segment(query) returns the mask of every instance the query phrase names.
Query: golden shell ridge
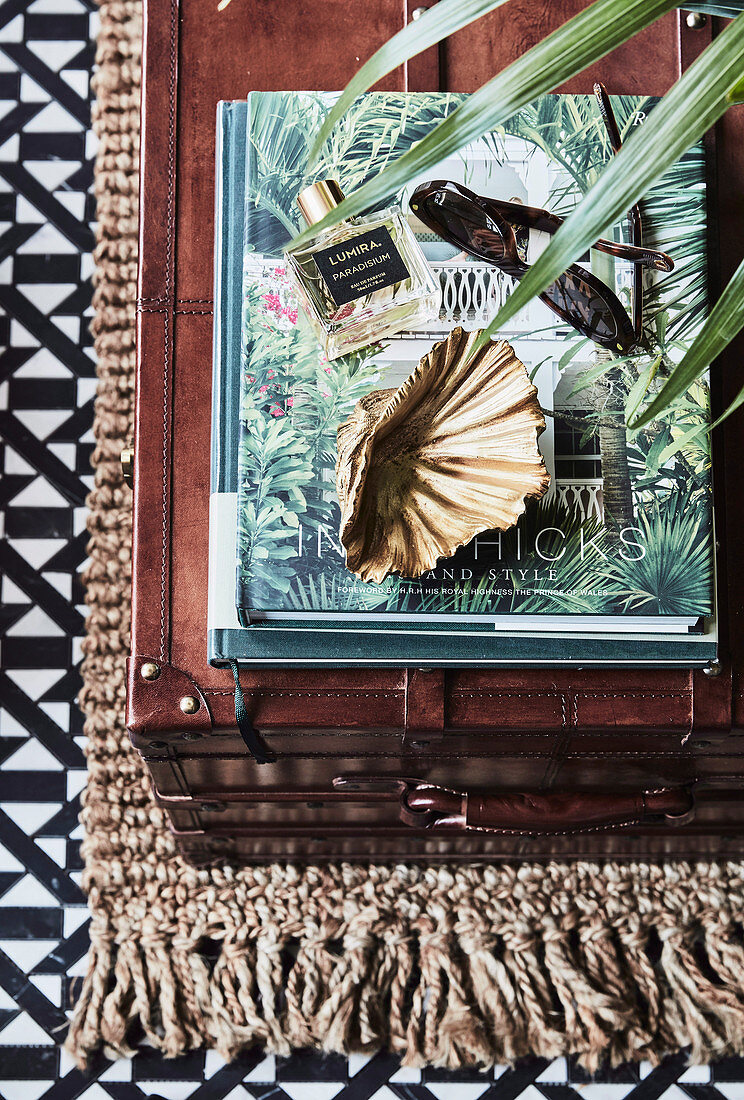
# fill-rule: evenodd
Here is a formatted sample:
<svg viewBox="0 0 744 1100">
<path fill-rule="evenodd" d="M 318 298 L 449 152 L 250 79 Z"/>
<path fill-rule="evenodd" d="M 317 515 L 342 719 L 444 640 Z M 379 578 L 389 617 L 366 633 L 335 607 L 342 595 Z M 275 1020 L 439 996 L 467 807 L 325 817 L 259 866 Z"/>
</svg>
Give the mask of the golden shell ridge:
<svg viewBox="0 0 744 1100">
<path fill-rule="evenodd" d="M 536 443 L 546 424 L 527 370 L 506 341 L 488 343 L 468 364 L 469 352 L 481 331 L 468 333 L 458 326 L 442 341 L 433 346 L 398 390 L 375 390 L 358 401 L 352 414 L 338 429 L 337 490 L 341 511 L 340 540 L 346 551 L 347 567 L 363 580 L 380 583 L 392 572 L 416 579 L 483 531 L 512 527 L 524 512 L 527 499 L 540 497 L 548 489 L 549 477 Z"/>
</svg>

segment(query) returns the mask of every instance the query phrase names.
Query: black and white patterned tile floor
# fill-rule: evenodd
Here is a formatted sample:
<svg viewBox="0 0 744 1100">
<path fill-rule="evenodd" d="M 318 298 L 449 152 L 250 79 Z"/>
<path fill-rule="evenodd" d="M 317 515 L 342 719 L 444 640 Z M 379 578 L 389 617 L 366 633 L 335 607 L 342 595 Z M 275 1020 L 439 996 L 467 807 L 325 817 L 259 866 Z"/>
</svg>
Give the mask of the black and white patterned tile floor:
<svg viewBox="0 0 744 1100">
<path fill-rule="evenodd" d="M 535 1061 L 488 1073 L 405 1070 L 389 1055 L 347 1058 L 301 1053 L 284 1060 L 252 1053 L 227 1066 L 215 1054 L 200 1052 L 169 1062 L 150 1050 L 113 1064 L 101 1057 L 90 1073 L 82 1075 L 58 1046 L 65 1030 L 72 983 L 84 970 L 89 920 L 80 886 L 78 800 L 85 780 L 81 717 L 75 705 L 84 610 L 79 572 L 85 560 L 85 495 L 92 481 L 89 466 L 95 378 L 89 324 L 93 203 L 91 195 L 94 143 L 89 131 L 91 70 L 97 21 L 94 0 L 0 0 L 0 513 L 3 525 L 0 555 L 0 1097 L 4 1100 L 136 1100 L 147 1095 L 186 1100 L 579 1100 L 744 1100 L 744 1061 L 733 1060 L 707 1068 L 687 1068 L 683 1054 L 657 1067 L 629 1067 L 588 1078 L 572 1063 Z"/>
</svg>

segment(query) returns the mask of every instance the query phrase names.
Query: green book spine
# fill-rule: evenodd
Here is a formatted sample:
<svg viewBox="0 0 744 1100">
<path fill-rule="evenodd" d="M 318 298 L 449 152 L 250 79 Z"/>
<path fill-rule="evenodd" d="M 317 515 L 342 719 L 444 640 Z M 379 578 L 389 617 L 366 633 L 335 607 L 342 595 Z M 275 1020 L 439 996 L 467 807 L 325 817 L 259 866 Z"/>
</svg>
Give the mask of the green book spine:
<svg viewBox="0 0 744 1100">
<path fill-rule="evenodd" d="M 215 204 L 215 256 L 211 489 L 212 493 L 237 492 L 237 465 L 240 417 L 241 310 L 244 207 L 245 203 L 245 149 L 247 102 L 223 102 L 218 103 L 217 118 Z"/>
</svg>

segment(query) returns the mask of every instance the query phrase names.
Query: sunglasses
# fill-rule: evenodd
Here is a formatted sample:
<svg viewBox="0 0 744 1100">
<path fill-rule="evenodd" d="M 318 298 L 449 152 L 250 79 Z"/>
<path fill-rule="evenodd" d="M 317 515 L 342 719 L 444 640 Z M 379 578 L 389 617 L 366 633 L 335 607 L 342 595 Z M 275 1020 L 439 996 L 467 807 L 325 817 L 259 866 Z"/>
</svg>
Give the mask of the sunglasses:
<svg viewBox="0 0 744 1100">
<path fill-rule="evenodd" d="M 410 209 L 428 228 L 449 243 L 477 259 L 495 266 L 518 280 L 530 269 L 526 259 L 526 245 L 531 228 L 553 235 L 563 222 L 562 218 L 546 210 L 477 195 L 462 184 L 449 181 L 433 181 L 418 186 L 410 197 Z M 643 267 L 668 272 L 674 268 L 673 260 L 664 253 L 644 247 L 640 208 L 635 204 L 627 214 L 631 243 L 625 244 L 601 239 L 593 246 L 598 250 L 633 264 L 633 301 L 631 317 L 614 292 L 600 279 L 578 264 L 573 264 L 539 295 L 541 300 L 563 320 L 585 336 L 604 347 L 626 354 L 641 341 L 643 322 Z M 595 84 L 594 89 L 613 153 L 618 153 L 622 139 L 604 85 Z"/>
</svg>

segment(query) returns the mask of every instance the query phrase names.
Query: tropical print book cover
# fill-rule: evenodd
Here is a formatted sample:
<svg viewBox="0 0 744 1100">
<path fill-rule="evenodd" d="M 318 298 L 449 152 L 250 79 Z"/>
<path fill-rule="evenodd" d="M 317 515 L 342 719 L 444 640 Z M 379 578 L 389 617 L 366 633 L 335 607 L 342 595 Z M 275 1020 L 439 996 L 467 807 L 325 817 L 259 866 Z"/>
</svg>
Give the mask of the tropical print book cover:
<svg viewBox="0 0 744 1100">
<path fill-rule="evenodd" d="M 309 180 L 336 177 L 347 194 L 410 148 L 463 99 L 455 94 L 372 93 L 359 98 L 309 174 L 308 150 L 334 95 L 323 93 L 251 93 L 247 113 L 236 602 L 242 622 L 287 617 L 352 616 L 356 619 L 475 621 L 496 616 L 684 617 L 692 622 L 712 612 L 712 530 L 708 388 L 704 381 L 693 385 L 666 415 L 640 431 L 626 429 L 626 421 L 650 396 L 693 339 L 706 309 L 705 169 L 702 146 L 693 147 L 641 202 L 645 243 L 669 253 L 676 263 L 671 273 L 645 272 L 643 342 L 637 354 L 615 358 L 565 324 L 537 299 L 503 331 L 537 386 L 547 425 L 539 444 L 551 476 L 551 490 L 508 533 L 485 533 L 417 581 L 393 575 L 381 584 L 364 583 L 347 570 L 338 537 L 339 507 L 335 491 L 336 432 L 361 396 L 374 389 L 400 385 L 426 351 L 458 324 L 472 330 L 489 322 L 513 284 L 500 270 L 465 256 L 412 220 L 412 225 L 443 290 L 439 321 L 328 363 L 288 283 L 282 250 L 302 225 L 295 196 Z M 441 164 L 387 201 L 408 210 L 408 194 L 424 179 L 453 179 L 480 193 L 568 215 L 612 154 L 596 101 L 589 95 L 550 95 L 521 110 L 506 125 Z M 580 261 L 609 285 L 632 312 L 631 265 L 593 250 Z M 656 100 L 639 96 L 612 96 L 622 134 L 642 124 Z M 621 224 L 603 236 L 628 240 Z"/>
</svg>

